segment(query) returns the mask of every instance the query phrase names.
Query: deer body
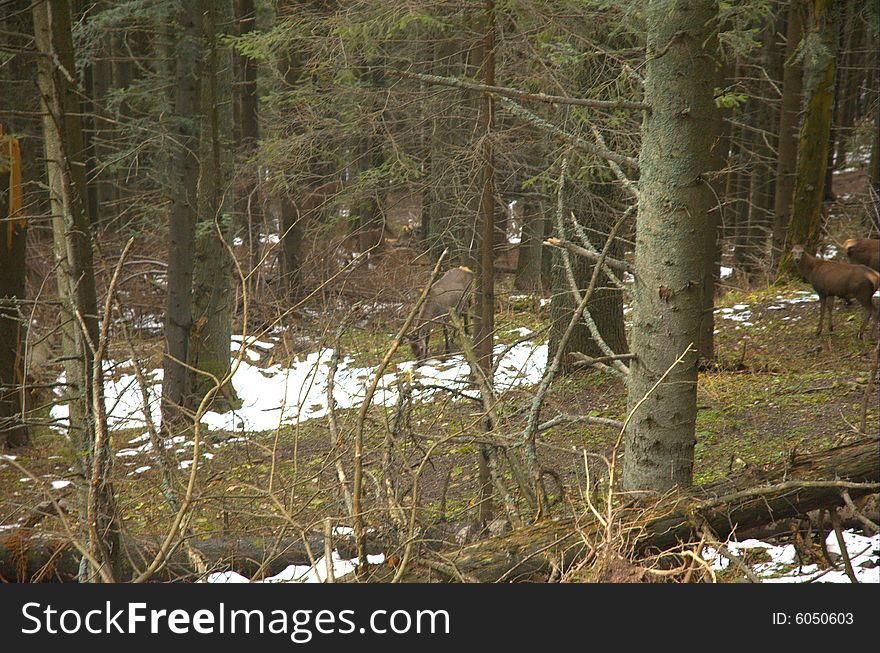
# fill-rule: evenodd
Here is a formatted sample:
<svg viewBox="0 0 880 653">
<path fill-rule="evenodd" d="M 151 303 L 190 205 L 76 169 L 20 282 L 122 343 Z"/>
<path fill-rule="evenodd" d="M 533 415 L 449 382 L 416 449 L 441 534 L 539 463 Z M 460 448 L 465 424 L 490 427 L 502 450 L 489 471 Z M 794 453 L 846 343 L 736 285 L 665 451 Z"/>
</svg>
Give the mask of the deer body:
<svg viewBox="0 0 880 653">
<path fill-rule="evenodd" d="M 863 238 L 859 239 L 848 239 L 843 244 L 844 249 L 848 258 L 851 263 L 864 265 L 880 272 L 880 240 L 876 239 Z"/>
<path fill-rule="evenodd" d="M 465 311 L 470 296 L 473 279 L 473 272 L 468 268 L 463 266 L 449 270 L 433 284 L 416 318 L 414 333 L 411 337 L 411 344 L 413 352 L 418 360 L 423 360 L 427 354 L 430 335 L 435 323 L 440 322 L 443 329 L 445 346 L 444 350 L 445 354 L 449 353 L 447 317 L 451 311 Z M 465 312 L 464 321 L 466 330 L 468 324 L 467 313 Z"/>
<path fill-rule="evenodd" d="M 828 310 L 829 331 L 833 331 L 832 314 L 834 296 L 846 299 L 854 299 L 862 305 L 866 313 L 857 336 L 861 339 L 868 324 L 875 313 L 871 297 L 880 285 L 880 273 L 865 266 L 832 261 L 822 260 L 804 251 L 802 246 L 798 245 L 792 248 L 792 256 L 801 275 L 809 281 L 819 296 L 820 304 L 820 317 L 816 335 L 821 335 L 824 313 Z"/>
</svg>

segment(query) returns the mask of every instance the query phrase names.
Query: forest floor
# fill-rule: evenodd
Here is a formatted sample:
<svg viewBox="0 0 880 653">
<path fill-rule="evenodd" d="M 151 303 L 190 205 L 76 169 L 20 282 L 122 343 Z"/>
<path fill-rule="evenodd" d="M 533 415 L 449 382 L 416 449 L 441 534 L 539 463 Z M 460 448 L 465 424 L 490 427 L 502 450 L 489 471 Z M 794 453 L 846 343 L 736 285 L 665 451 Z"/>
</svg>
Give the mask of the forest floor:
<svg viewBox="0 0 880 653">
<path fill-rule="evenodd" d="M 814 336 L 819 302 L 802 280 L 745 291 L 729 287 L 716 299 L 716 366 L 699 373 L 695 483 L 701 484 L 746 467 L 760 468 L 798 453 L 819 451 L 860 437 L 859 427 L 876 335 L 861 342 L 855 337 L 862 314 L 858 304 L 835 306 L 835 332 Z M 336 464 L 339 459 L 351 480 L 351 443 L 356 427 L 357 403 L 334 410 L 344 447 L 333 447 L 325 391 L 309 395 L 307 387 L 300 410 L 315 416 L 272 428 L 242 429 L 246 419 L 207 421 L 191 526 L 198 536 L 272 536 L 311 530 L 329 516 L 338 524 L 349 524 L 339 495 Z M 365 459 L 368 508 L 375 508 L 389 433 L 395 438 L 394 456 L 390 462 L 399 502 L 408 506 L 413 472 L 421 465 L 419 488 L 422 521 L 468 522 L 475 514 L 478 405 L 452 391 L 437 388 L 429 401 L 415 401 L 403 412 L 397 400 L 370 408 L 365 424 Z M 247 384 L 235 386 L 245 402 L 263 392 L 260 380 L 304 361 L 324 370 L 328 359 L 316 353 L 334 346 L 351 355 L 345 369 L 362 369 L 349 381 L 362 386 L 387 349 L 407 304 L 389 298 L 371 298 L 369 302 L 305 306 L 279 328 L 267 329 L 243 356 L 249 372 Z M 70 447 L 58 428 L 35 429 L 33 445 L 14 452 L 16 465 L 0 460 L 0 529 L 9 529 L 31 517 L 31 509 L 50 497 L 74 502 Z M 171 513 L 161 496 L 159 477 L 142 422 L 117 422 L 111 435 L 115 459 L 114 482 L 124 526 L 132 535 L 163 532 Z M 552 428 L 539 436 L 541 465 L 553 471 L 568 498 L 579 497 L 587 484 L 584 452 L 610 457 L 620 434 L 613 428 L 573 424 Z M 541 421 L 562 413 L 624 419 L 626 396 L 622 381 L 600 371 L 577 371 L 556 380 L 546 398 Z M 513 294 L 503 279 L 499 293 L 498 344 L 531 348 L 536 357 L 544 340 L 542 330 L 549 318 L 549 305 Z M 522 433 L 536 378 L 533 370 L 515 379 L 501 395 L 499 433 L 515 438 Z M 449 379 L 462 376 L 460 356 L 446 362 L 432 361 L 428 381 L 450 388 Z M 159 367 L 162 337 L 144 332 L 137 346 L 147 371 Z M 179 484 L 185 484 L 191 464 L 192 433 L 174 439 Z M 867 399 L 867 433 L 877 433 L 880 426 L 880 396 L 875 382 Z M 405 346 L 392 359 L 389 373 L 397 367 L 401 379 L 420 380 Z M 112 349 L 124 364 L 111 372 L 116 381 L 129 372 L 131 362 L 121 342 Z M 58 530 L 57 519 L 48 516 L 39 527 Z M 562 500 L 554 510 L 570 511 L 572 503 Z M 334 331 L 342 323 L 350 326 L 336 340 Z M 558 484 L 549 480 L 550 494 L 559 495 Z M 318 383 L 314 377 L 302 377 L 304 386 Z M 379 523 L 378 511 L 367 516 L 370 523 Z M 432 350 L 443 340 L 435 332 Z"/>
</svg>

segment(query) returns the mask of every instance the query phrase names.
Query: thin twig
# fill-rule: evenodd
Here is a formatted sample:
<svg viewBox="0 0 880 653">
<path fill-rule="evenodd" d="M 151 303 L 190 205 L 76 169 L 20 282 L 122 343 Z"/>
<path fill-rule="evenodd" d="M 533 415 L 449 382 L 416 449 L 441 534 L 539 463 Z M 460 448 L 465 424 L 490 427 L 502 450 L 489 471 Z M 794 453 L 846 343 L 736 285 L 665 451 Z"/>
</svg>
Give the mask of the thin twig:
<svg viewBox="0 0 880 653">
<path fill-rule="evenodd" d="M 830 509 L 829 511 L 832 524 L 844 564 L 845 571 L 852 583 L 857 584 L 859 583 L 858 579 L 854 572 L 841 527 L 839 515 L 835 509 Z"/>
</svg>

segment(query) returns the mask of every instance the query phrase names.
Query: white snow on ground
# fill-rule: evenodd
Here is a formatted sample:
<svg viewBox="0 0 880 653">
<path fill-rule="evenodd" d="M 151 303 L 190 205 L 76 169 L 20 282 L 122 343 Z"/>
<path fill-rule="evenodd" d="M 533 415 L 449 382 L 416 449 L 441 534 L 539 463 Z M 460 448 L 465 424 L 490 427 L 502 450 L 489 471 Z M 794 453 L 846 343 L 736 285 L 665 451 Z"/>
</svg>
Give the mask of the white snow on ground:
<svg viewBox="0 0 880 653">
<path fill-rule="evenodd" d="M 305 565 L 290 565 L 277 575 L 255 582 L 291 582 L 322 583 L 326 581 L 326 557 L 322 556 L 316 560 L 315 566 Z M 340 577 L 355 570 L 356 566 L 356 559 L 344 559 L 334 550 L 331 555 L 334 577 Z M 211 573 L 205 582 L 212 583 L 251 583 L 251 580 L 233 571 Z M 336 525 L 333 529 L 333 536 L 347 536 L 353 534 L 353 528 Z M 384 563 L 384 555 L 367 555 L 368 564 L 378 565 Z"/>
<path fill-rule="evenodd" d="M 758 540 L 750 539 L 742 542 L 731 541 L 726 545 L 731 554 L 740 556 L 750 549 L 762 548 L 770 560 L 752 565 L 752 569 L 762 582 L 771 583 L 808 583 L 812 582 L 835 583 L 850 583 L 841 560 L 838 564 L 839 569 L 820 570 L 816 564 L 805 565 L 799 568 L 797 555 L 794 545 L 775 546 Z M 880 583 L 880 536 L 876 535 L 870 538 L 848 530 L 843 533 L 846 546 L 856 578 L 862 583 Z M 731 564 L 729 560 L 710 547 L 705 547 L 703 556 L 711 565 L 714 570 L 725 570 Z M 826 544 L 830 555 L 839 555 L 840 549 L 835 535 L 832 531 L 827 537 Z"/>
<path fill-rule="evenodd" d="M 821 249 L 817 255 L 817 257 L 826 260 L 832 260 L 837 258 L 838 250 L 836 246 L 832 245 L 826 245 Z"/>
<path fill-rule="evenodd" d="M 871 147 L 867 145 L 861 145 L 853 152 L 851 152 L 847 160 L 849 164 L 846 168 L 833 170 L 835 175 L 856 171 L 866 168 L 870 160 Z"/>
<path fill-rule="evenodd" d="M 743 326 L 753 326 L 753 323 L 749 320 L 753 317 L 748 305 L 742 304 L 737 304 L 732 307 L 726 307 L 717 309 L 715 310 L 721 314 L 722 319 L 730 320 L 742 323 Z"/>
<path fill-rule="evenodd" d="M 743 326 L 749 327 L 755 325 L 751 320 L 753 316 L 749 305 L 743 304 L 737 304 L 730 307 L 716 308 L 715 312 L 720 314 L 721 319 L 729 320 L 740 323 Z M 767 306 L 765 310 L 783 310 L 792 305 L 806 303 L 817 302 L 819 298 L 817 294 L 806 291 L 795 291 L 796 297 L 791 297 L 787 298 L 782 295 L 777 295 L 774 300 L 774 303 Z M 784 321 L 795 320 L 800 320 L 802 316 L 786 316 L 781 318 Z M 737 325 L 736 329 L 741 328 Z"/>
<path fill-rule="evenodd" d="M 510 295 L 508 299 L 514 301 L 530 300 L 534 297 L 531 295 L 520 294 L 522 295 Z M 539 298 L 539 304 L 541 308 L 551 303 L 551 298 Z"/>
<path fill-rule="evenodd" d="M 316 560 L 315 566 L 305 565 L 291 565 L 274 576 L 252 582 L 267 583 L 288 583 L 292 582 L 305 583 L 325 583 L 327 575 L 325 557 L 322 556 Z M 354 571 L 356 567 L 356 559 L 343 559 L 334 551 L 331 558 L 333 567 L 334 577 L 339 578 Z M 205 581 L 209 583 L 251 583 L 251 580 L 233 571 L 211 573 Z M 384 563 L 384 555 L 367 555 L 368 564 L 378 565 Z"/>
<path fill-rule="evenodd" d="M 327 412 L 327 377 L 334 350 L 324 349 L 296 359 L 288 368 L 278 364 L 263 368 L 243 359 L 231 381 L 243 403 L 240 409 L 226 413 L 206 412 L 202 422 L 209 430 L 246 431 L 262 431 L 275 429 L 281 424 L 293 424 L 304 420 L 323 417 Z M 373 399 L 373 405 L 393 405 L 398 399 L 396 385 L 399 374 L 411 374 L 415 383 L 459 389 L 467 385 L 469 367 L 461 355 L 450 357 L 445 363 L 432 358 L 418 365 L 411 360 L 390 368 L 380 381 Z M 538 383 L 545 368 L 547 357 L 547 345 L 523 341 L 508 350 L 501 344 L 495 346 L 496 355 L 503 358 L 497 362 L 495 385 L 501 391 L 517 385 Z M 144 428 L 146 424 L 141 393 L 135 374 L 122 373 L 106 379 L 105 388 L 108 423 L 111 428 Z M 334 400 L 338 409 L 357 407 L 362 403 L 376 367 L 353 367 L 353 358 L 346 357 L 339 361 L 333 388 Z M 158 369 L 144 373 L 149 382 L 150 413 L 154 423 L 159 424 L 162 370 Z M 130 456 L 149 451 L 152 447 L 146 436 L 141 436 L 139 446 L 121 450 L 117 455 Z M 66 424 L 68 413 L 66 404 L 57 404 L 50 413 L 60 428 Z M 248 354 L 254 348 L 266 351 L 272 348 L 272 342 L 248 342 Z M 437 390 L 432 388 L 415 392 L 415 399 L 428 400 Z M 514 331 L 520 337 L 528 334 L 527 330 L 519 328 Z M 107 362 L 108 372 L 119 364 Z M 241 336 L 232 339 L 240 344 Z"/>
</svg>

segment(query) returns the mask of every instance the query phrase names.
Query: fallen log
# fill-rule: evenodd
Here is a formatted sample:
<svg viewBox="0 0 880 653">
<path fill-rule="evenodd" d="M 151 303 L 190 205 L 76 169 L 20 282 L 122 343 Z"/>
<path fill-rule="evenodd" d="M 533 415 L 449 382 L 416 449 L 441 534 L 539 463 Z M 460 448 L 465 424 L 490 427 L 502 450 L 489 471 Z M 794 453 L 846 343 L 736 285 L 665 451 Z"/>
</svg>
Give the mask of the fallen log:
<svg viewBox="0 0 880 653">
<path fill-rule="evenodd" d="M 616 519 L 619 534 L 636 556 L 667 550 L 700 537 L 697 530 L 706 525 L 722 540 L 737 532 L 809 512 L 818 508 L 835 508 L 843 504 L 841 489 L 847 489 L 852 498 L 880 490 L 880 439 L 871 438 L 818 453 L 799 455 L 783 464 L 748 470 L 744 473 L 683 492 L 670 493 L 661 497 L 622 505 L 617 508 Z M 601 542 L 604 532 L 600 522 L 589 513 L 580 518 L 538 522 L 501 537 L 491 538 L 443 555 L 442 559 L 426 557 L 427 566 L 453 579 L 474 582 L 506 582 L 545 579 L 552 569 L 563 570 L 584 559 L 593 543 Z"/>
<path fill-rule="evenodd" d="M 4 531 L 0 537 L 0 582 L 76 582 L 81 556 L 67 538 L 28 528 L 20 528 L 13 531 Z M 290 565 L 311 565 L 309 553 L 302 538 L 279 541 L 273 538 L 243 538 L 222 537 L 203 539 L 190 539 L 190 546 L 199 553 L 211 571 L 224 571 L 231 570 L 253 579 L 275 575 Z M 162 540 L 159 536 L 125 540 L 124 544 L 128 558 L 124 566 L 127 576 L 133 577 L 153 559 Z M 172 550 L 166 565 L 157 572 L 152 581 L 197 580 L 198 576 L 183 547 L 175 546 Z M 323 555 L 324 547 L 323 534 L 310 534 L 306 539 L 313 556 L 317 559 Z M 372 554 L 381 552 L 379 543 L 368 541 L 368 552 Z M 333 543 L 342 546 L 349 546 L 348 536 L 341 536 Z"/>
</svg>

